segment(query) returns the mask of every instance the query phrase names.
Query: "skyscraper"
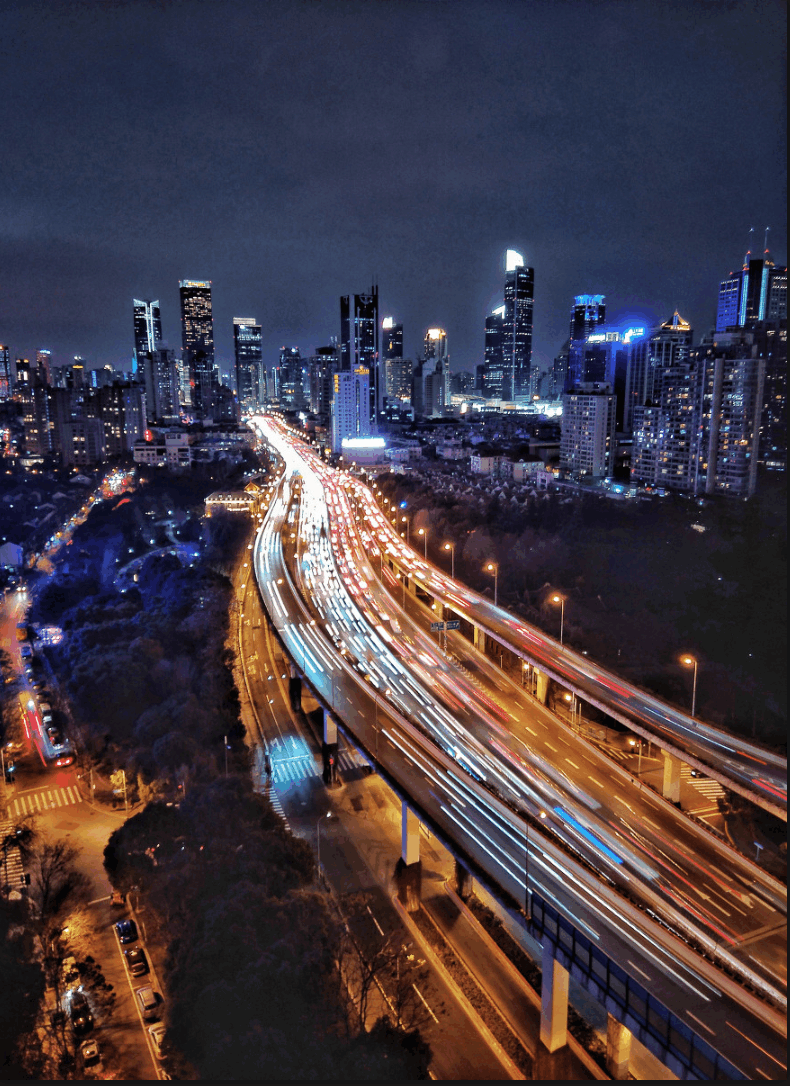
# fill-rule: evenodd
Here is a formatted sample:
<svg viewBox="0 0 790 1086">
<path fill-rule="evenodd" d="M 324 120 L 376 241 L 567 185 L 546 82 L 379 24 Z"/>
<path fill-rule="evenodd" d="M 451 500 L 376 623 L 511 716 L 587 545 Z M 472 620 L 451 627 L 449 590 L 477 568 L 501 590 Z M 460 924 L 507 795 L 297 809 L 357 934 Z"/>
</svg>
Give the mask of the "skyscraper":
<svg viewBox="0 0 790 1086">
<path fill-rule="evenodd" d="M 361 366 L 369 371 L 370 419 L 375 424 L 382 393 L 379 380 L 378 305 L 378 287 L 374 283 L 369 294 L 341 296 L 340 303 L 341 330 L 340 339 L 340 367 L 342 371 L 350 372 Z"/>
<path fill-rule="evenodd" d="M 331 419 L 331 410 L 333 390 L 333 378 L 338 369 L 338 350 L 336 341 L 327 346 L 317 348 L 315 354 L 308 359 L 309 376 L 309 397 L 310 409 L 318 418 L 321 425 L 327 426 Z"/>
<path fill-rule="evenodd" d="M 608 384 L 599 385 L 589 383 L 580 385 L 562 396 L 563 410 L 561 426 L 560 467 L 578 477 L 605 477 L 611 475 L 614 469 L 616 413 L 616 399 Z"/>
<path fill-rule="evenodd" d="M 307 405 L 307 397 L 305 393 L 305 387 L 304 362 L 298 347 L 287 348 L 282 346 L 280 354 L 279 366 L 276 372 L 276 395 L 282 405 L 292 410 L 303 410 Z M 307 395 L 309 395 L 309 377 Z"/>
<path fill-rule="evenodd" d="M 216 383 L 214 372 L 214 342 L 211 285 L 211 281 L 182 280 L 179 284 L 180 294 L 183 356 L 188 369 L 192 405 L 198 417 L 207 417 L 211 410 L 213 389 Z"/>
<path fill-rule="evenodd" d="M 11 399 L 13 388 L 13 377 L 11 369 L 11 355 L 9 347 L 0 343 L 0 402 Z"/>
<path fill-rule="evenodd" d="M 646 404 L 639 404 L 632 408 L 633 441 L 631 471 L 631 479 L 651 485 L 679 490 L 693 490 L 695 483 L 699 440 L 698 403 L 698 367 L 695 359 L 686 352 L 669 350 L 667 354 L 667 361 L 656 365 L 651 381 L 652 399 Z"/>
<path fill-rule="evenodd" d="M 428 376 L 435 377 L 432 381 L 431 410 L 428 412 L 427 403 L 428 398 L 426 395 L 426 413 L 439 414 L 450 404 L 450 378 L 448 344 L 446 330 L 436 327 L 427 329 L 424 341 L 424 358 L 427 365 L 426 381 Z M 429 362 L 433 361 L 433 374 L 431 374 Z"/>
<path fill-rule="evenodd" d="M 681 317 L 676 309 L 672 317 L 650 332 L 649 336 L 633 338 L 629 348 L 625 385 L 625 398 L 622 423 L 624 432 L 631 432 L 634 426 L 633 413 L 636 407 L 655 404 L 657 397 L 656 379 L 662 368 L 675 366 L 690 354 L 693 333 L 689 323 Z"/>
<path fill-rule="evenodd" d="M 260 380 L 262 361 L 262 327 L 256 323 L 255 318 L 237 318 L 233 319 L 236 386 L 239 407 L 242 413 L 252 413 L 258 409 L 260 402 Z"/>
<path fill-rule="evenodd" d="M 145 353 L 154 351 L 162 339 L 162 335 L 159 300 L 133 299 L 134 351 L 133 373 L 138 371 L 139 361 Z"/>
<path fill-rule="evenodd" d="M 370 437 L 371 431 L 369 408 L 370 401 L 369 386 L 369 374 L 366 367 L 358 366 L 351 371 L 342 370 L 334 374 L 333 381 L 332 416 L 332 453 L 341 453 L 344 438 Z"/>
<path fill-rule="evenodd" d="M 36 365 L 42 375 L 45 384 L 50 385 L 52 376 L 51 369 L 51 351 L 47 349 L 39 349 L 36 353 Z"/>
<path fill-rule="evenodd" d="M 167 348 L 160 343 L 155 349 L 139 356 L 140 374 L 146 393 L 145 410 L 147 424 L 173 422 L 179 420 L 178 382 L 175 351 Z"/>
<path fill-rule="evenodd" d="M 766 358 L 760 355 L 755 333 L 747 330 L 736 330 L 730 333 L 717 333 L 714 341 L 702 345 L 697 351 L 699 370 L 698 403 L 701 431 L 699 475 L 705 482 L 705 493 L 722 492 L 745 498 L 752 495 L 756 487 L 760 430 L 764 406 L 764 393 Z"/>
<path fill-rule="evenodd" d="M 741 269 L 732 273 L 720 283 L 716 325 L 716 332 L 724 332 L 729 328 L 743 327 L 754 321 L 786 319 L 787 266 L 777 267 L 771 259 L 767 244 L 768 239 L 766 230 L 765 247 L 761 257 L 753 257 L 751 241 Z"/>
<path fill-rule="evenodd" d="M 502 344 L 504 363 L 504 377 L 502 395 L 504 399 L 513 399 L 517 396 L 532 395 L 531 369 L 534 295 L 534 269 L 525 266 L 522 255 L 514 250 L 506 250 L 506 273 L 504 297 L 504 314 L 502 332 Z"/>
<path fill-rule="evenodd" d="M 382 321 L 382 357 L 384 360 L 394 358 L 403 358 L 403 324 L 395 322 L 394 318 L 390 317 L 385 317 Z"/>
<path fill-rule="evenodd" d="M 485 321 L 485 333 L 483 378 L 480 391 L 484 396 L 498 398 L 502 397 L 504 378 L 504 353 L 503 346 L 505 306 L 495 308 Z"/>
<path fill-rule="evenodd" d="M 595 372 L 594 363 L 591 371 L 585 365 L 585 345 L 589 336 L 595 333 L 604 324 L 606 311 L 604 295 L 596 295 L 582 294 L 575 297 L 571 313 L 569 343 L 569 352 L 566 388 L 571 388 L 583 382 L 606 380 L 605 376 Z"/>
</svg>

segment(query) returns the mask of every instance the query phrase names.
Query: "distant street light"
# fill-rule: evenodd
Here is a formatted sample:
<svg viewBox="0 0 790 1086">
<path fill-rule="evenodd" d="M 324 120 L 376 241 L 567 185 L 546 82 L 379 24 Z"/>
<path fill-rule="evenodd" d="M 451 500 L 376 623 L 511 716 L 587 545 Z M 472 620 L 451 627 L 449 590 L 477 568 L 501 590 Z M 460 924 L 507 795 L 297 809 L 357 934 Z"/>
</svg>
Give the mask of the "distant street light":
<svg viewBox="0 0 790 1086">
<path fill-rule="evenodd" d="M 693 676 L 692 699 L 691 718 L 695 719 L 697 681 L 698 663 L 697 659 L 689 655 L 681 657 L 681 662 L 686 666 L 693 666 Z"/>
<path fill-rule="evenodd" d="M 424 557 L 427 562 L 427 544 L 428 530 L 423 528 L 418 529 L 418 534 L 423 537 L 424 541 Z"/>
<path fill-rule="evenodd" d="M 320 828 L 321 823 L 324 818 L 329 819 L 333 818 L 331 810 L 324 815 L 320 816 L 316 823 L 317 845 L 317 860 L 319 875 L 321 872 L 320 843 L 321 845 Z"/>
<path fill-rule="evenodd" d="M 410 519 L 406 516 L 402 516 L 401 521 L 406 523 L 406 537 L 407 545 L 409 545 L 410 537 Z"/>
<path fill-rule="evenodd" d="M 494 575 L 494 603 L 497 607 L 498 595 L 498 566 L 494 563 L 488 563 L 486 570 Z"/>
<path fill-rule="evenodd" d="M 561 608 L 560 644 L 563 645 L 564 631 L 564 607 L 565 597 L 564 597 L 556 593 L 550 600 L 555 604 L 560 604 Z"/>
<path fill-rule="evenodd" d="M 444 549 L 451 551 L 451 577 L 454 581 L 454 544 L 449 542 L 444 544 Z"/>
</svg>

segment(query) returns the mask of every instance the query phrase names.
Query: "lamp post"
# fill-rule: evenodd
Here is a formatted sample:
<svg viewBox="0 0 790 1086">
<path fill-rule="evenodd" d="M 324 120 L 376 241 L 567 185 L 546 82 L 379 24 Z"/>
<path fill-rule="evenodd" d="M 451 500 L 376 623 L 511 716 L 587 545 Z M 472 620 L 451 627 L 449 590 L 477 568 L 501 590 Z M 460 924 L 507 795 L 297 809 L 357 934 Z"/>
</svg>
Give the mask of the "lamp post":
<svg viewBox="0 0 790 1086">
<path fill-rule="evenodd" d="M 427 544 L 428 530 L 423 528 L 418 529 L 418 534 L 423 537 L 424 541 L 424 557 L 427 562 Z"/>
<path fill-rule="evenodd" d="M 564 607 L 565 597 L 555 594 L 550 601 L 556 604 L 560 604 L 561 608 L 560 642 L 562 647 L 564 638 Z"/>
<path fill-rule="evenodd" d="M 451 577 L 454 581 L 454 543 L 448 543 L 450 542 L 444 544 L 444 550 L 449 550 L 451 553 Z"/>
<path fill-rule="evenodd" d="M 487 563 L 486 570 L 494 575 L 494 603 L 497 607 L 498 597 L 498 566 L 494 563 Z"/>
<path fill-rule="evenodd" d="M 407 546 L 410 542 L 410 518 L 406 516 L 402 516 L 401 521 L 406 523 L 406 536 Z"/>
<path fill-rule="evenodd" d="M 321 844 L 320 829 L 321 822 L 324 818 L 331 819 L 332 815 L 331 810 L 324 815 L 320 816 L 316 823 L 317 847 L 317 862 L 320 875 L 321 873 L 320 844 Z"/>
<path fill-rule="evenodd" d="M 681 658 L 681 662 L 686 666 L 693 666 L 692 702 L 691 713 L 692 720 L 695 718 L 697 681 L 698 665 L 697 658 L 687 655 Z"/>
</svg>

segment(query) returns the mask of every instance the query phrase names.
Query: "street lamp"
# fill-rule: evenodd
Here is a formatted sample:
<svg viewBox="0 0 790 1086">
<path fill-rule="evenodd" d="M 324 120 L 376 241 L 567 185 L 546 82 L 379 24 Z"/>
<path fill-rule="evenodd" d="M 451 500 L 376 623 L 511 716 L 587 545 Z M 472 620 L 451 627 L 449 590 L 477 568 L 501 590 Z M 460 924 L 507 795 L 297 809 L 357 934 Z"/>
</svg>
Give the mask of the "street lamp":
<svg viewBox="0 0 790 1086">
<path fill-rule="evenodd" d="M 693 666 L 693 676 L 692 699 L 691 716 L 693 720 L 695 716 L 696 704 L 697 676 L 698 666 L 698 662 L 696 658 L 688 655 L 681 657 L 681 662 L 686 666 Z"/>
<path fill-rule="evenodd" d="M 551 598 L 551 602 L 555 604 L 560 604 L 561 608 L 560 644 L 563 645 L 564 628 L 564 607 L 565 597 L 556 594 Z"/>
<path fill-rule="evenodd" d="M 320 846 L 321 841 L 320 832 L 320 827 L 321 823 L 324 818 L 328 819 L 332 819 L 332 812 L 330 811 L 324 815 L 320 816 L 316 823 L 317 845 L 317 862 L 320 875 L 321 871 Z"/>
<path fill-rule="evenodd" d="M 423 528 L 418 529 L 418 534 L 423 537 L 424 541 L 424 557 L 427 562 L 427 542 L 428 530 Z"/>
<path fill-rule="evenodd" d="M 406 516 L 402 516 L 401 521 L 406 523 L 406 537 L 407 545 L 409 545 L 410 537 L 410 519 Z"/>
<path fill-rule="evenodd" d="M 448 543 L 450 542 L 444 544 L 444 549 L 451 551 L 451 577 L 454 581 L 454 543 Z"/>
<path fill-rule="evenodd" d="M 488 563 L 486 570 L 494 575 L 494 603 L 497 607 L 498 593 L 498 566 L 494 563 Z"/>
</svg>

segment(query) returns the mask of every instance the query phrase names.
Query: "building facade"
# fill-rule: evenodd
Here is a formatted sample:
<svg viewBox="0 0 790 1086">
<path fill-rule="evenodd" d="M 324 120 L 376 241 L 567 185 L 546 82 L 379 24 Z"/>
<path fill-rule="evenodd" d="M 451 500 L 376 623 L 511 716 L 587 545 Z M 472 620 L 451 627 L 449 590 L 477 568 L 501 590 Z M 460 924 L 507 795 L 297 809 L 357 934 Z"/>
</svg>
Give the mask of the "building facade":
<svg viewBox="0 0 790 1086">
<path fill-rule="evenodd" d="M 342 453 L 343 441 L 349 438 L 362 438 L 371 436 L 369 372 L 365 367 L 359 366 L 351 371 L 341 370 L 333 375 L 332 418 L 332 452 L 338 454 Z"/>
<path fill-rule="evenodd" d="M 233 318 L 234 348 L 236 387 L 239 407 L 242 414 L 256 412 L 261 401 L 262 337 L 262 327 L 252 318 L 238 318 Z"/>
<path fill-rule="evenodd" d="M 134 353 L 133 372 L 138 373 L 139 361 L 144 354 L 154 352 L 157 346 L 162 340 L 162 332 L 159 300 L 133 299 Z"/>
<path fill-rule="evenodd" d="M 688 357 L 691 351 L 693 333 L 689 324 L 675 311 L 672 317 L 650 332 L 649 336 L 636 338 L 629 344 L 625 384 L 625 400 L 623 410 L 622 428 L 626 432 L 631 432 L 634 427 L 633 413 L 636 407 L 654 404 L 657 395 L 656 382 L 664 367 L 674 367 Z"/>
<path fill-rule="evenodd" d="M 575 388 L 564 394 L 562 398 L 563 408 L 560 445 L 560 468 L 578 478 L 603 478 L 611 475 L 614 468 L 616 425 L 616 399 L 609 385 L 589 383 Z"/>
</svg>

